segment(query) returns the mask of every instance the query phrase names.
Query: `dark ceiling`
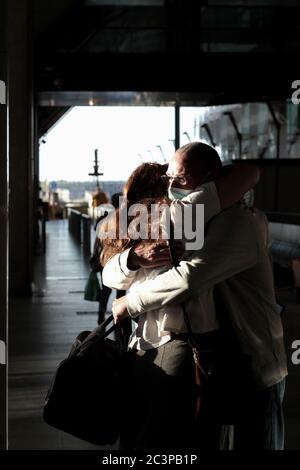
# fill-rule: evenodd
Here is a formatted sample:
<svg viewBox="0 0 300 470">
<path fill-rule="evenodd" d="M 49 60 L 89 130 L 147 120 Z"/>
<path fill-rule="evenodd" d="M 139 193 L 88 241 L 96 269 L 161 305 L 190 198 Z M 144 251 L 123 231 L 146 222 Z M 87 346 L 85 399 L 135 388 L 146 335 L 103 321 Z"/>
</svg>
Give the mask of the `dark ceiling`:
<svg viewBox="0 0 300 470">
<path fill-rule="evenodd" d="M 190 94 L 190 103 L 217 104 L 232 102 L 288 98 L 291 94 L 291 82 L 297 78 L 300 48 L 300 1 L 281 0 L 277 1 L 262 0 L 252 1 L 220 0 L 216 1 L 192 0 L 65 0 L 42 2 L 34 0 L 33 5 L 35 48 L 35 87 L 39 94 L 40 104 L 55 106 L 72 104 L 71 98 L 80 92 L 87 105 L 92 93 L 102 93 L 107 91 L 156 92 L 156 100 L 159 92 L 170 93 L 173 101 L 178 101 L 178 93 Z M 50 96 L 50 101 L 45 102 L 45 96 Z"/>
<path fill-rule="evenodd" d="M 41 32 L 41 25 L 45 23 L 45 11 L 36 7 L 47 2 L 35 2 L 35 22 L 37 86 L 39 90 L 47 91 L 54 90 L 143 90 L 184 91 L 195 90 L 216 91 L 216 83 L 228 73 L 235 79 L 246 67 L 246 74 L 254 78 L 269 70 L 278 77 L 286 56 L 291 70 L 300 51 L 300 4 L 294 1 L 247 1 L 241 2 L 226 0 L 217 1 L 181 0 L 95 0 L 58 2 L 58 11 L 53 7 L 57 2 L 52 0 L 51 21 L 47 15 L 49 25 Z"/>
</svg>

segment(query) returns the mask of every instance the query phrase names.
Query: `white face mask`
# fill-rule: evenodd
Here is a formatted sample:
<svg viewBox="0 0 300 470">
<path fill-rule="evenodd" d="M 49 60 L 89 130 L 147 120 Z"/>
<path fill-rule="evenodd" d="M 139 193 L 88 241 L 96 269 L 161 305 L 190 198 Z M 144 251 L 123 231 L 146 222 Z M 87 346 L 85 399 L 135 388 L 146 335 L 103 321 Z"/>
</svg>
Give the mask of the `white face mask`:
<svg viewBox="0 0 300 470">
<path fill-rule="evenodd" d="M 169 187 L 168 190 L 168 197 L 172 200 L 178 200 L 182 199 L 186 196 L 194 191 L 194 189 L 187 190 L 180 188 L 173 187 Z"/>
<path fill-rule="evenodd" d="M 174 187 L 169 187 L 168 190 L 168 195 L 169 199 L 174 200 L 178 200 L 183 199 L 183 198 L 196 190 L 196 188 L 187 190 L 187 189 L 178 188 Z M 198 183 L 197 188 L 201 185 L 205 183 L 210 175 L 211 173 L 212 172 L 208 172 L 204 178 Z"/>
</svg>

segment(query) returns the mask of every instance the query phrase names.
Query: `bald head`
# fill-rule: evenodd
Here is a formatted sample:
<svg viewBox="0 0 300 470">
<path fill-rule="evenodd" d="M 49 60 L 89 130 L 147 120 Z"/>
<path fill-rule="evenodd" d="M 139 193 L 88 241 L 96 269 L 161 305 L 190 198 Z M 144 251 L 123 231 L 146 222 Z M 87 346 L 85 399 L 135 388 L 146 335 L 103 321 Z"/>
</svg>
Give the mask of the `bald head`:
<svg viewBox="0 0 300 470">
<path fill-rule="evenodd" d="M 168 174 L 176 176 L 182 175 L 186 175 L 186 184 L 184 185 L 178 184 L 178 179 L 174 181 L 174 186 L 179 187 L 184 187 L 187 189 L 193 189 L 199 185 L 204 181 L 208 181 L 214 179 L 220 172 L 222 168 L 222 164 L 219 156 L 217 152 L 213 147 L 201 142 L 193 142 L 195 143 L 190 143 L 179 148 L 175 153 L 170 162 L 168 169 Z"/>
<path fill-rule="evenodd" d="M 187 170 L 191 170 L 201 174 L 205 174 L 209 172 L 214 172 L 218 171 L 222 168 L 222 164 L 219 156 L 216 150 L 212 147 L 204 143 L 200 142 L 194 142 L 185 145 L 179 148 L 175 154 L 177 158 L 181 160 L 184 164 Z"/>
</svg>

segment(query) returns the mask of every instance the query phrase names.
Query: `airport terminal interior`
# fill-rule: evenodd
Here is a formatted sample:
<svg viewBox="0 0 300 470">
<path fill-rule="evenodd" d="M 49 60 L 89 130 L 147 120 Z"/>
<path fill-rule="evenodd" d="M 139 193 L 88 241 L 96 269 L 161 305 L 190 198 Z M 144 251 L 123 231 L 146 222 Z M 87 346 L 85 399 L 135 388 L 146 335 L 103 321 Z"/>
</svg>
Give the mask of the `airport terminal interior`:
<svg viewBox="0 0 300 470">
<path fill-rule="evenodd" d="M 214 147 L 220 154 L 223 164 L 250 163 L 258 166 L 261 172 L 260 180 L 250 195 L 257 207 L 265 212 L 269 223 L 270 251 L 279 280 L 277 296 L 286 309 L 282 315 L 289 372 L 284 403 L 286 449 L 300 450 L 300 404 L 299 400 L 300 366 L 292 360 L 295 341 L 300 340 L 300 94 L 299 60 L 300 50 L 300 2 L 289 0 L 98 0 L 5 0 L 0 3 L 0 293 L 0 332 L 1 348 L 7 346 L 0 368 L 0 448 L 44 450 L 71 449 L 86 450 L 98 447 L 46 425 L 42 417 L 44 399 L 57 364 L 66 356 L 75 337 L 81 330 L 90 330 L 97 326 L 98 304 L 84 300 L 84 287 L 90 272 L 89 260 L 95 237 L 94 224 L 109 202 L 112 195 L 122 190 L 128 174 L 116 181 L 108 181 L 102 173 L 102 149 L 87 156 L 90 173 L 84 176 L 89 185 L 80 189 L 52 181 L 40 182 L 40 156 L 48 135 L 76 109 L 90 107 L 115 107 L 116 114 L 121 107 L 157 107 L 170 109 L 172 133 L 138 156 L 141 161 L 156 160 L 165 164 L 178 147 L 189 142 L 202 141 Z M 120 154 L 110 164 L 118 166 L 119 159 L 128 157 Z M 111 312 L 112 295 L 106 312 Z"/>
</svg>

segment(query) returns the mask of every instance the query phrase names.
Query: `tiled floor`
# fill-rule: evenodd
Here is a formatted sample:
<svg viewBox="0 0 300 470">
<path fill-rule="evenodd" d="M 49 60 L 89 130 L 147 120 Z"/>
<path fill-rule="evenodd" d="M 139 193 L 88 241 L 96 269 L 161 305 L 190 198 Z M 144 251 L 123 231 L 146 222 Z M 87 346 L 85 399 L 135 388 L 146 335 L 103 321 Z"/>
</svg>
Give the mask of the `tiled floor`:
<svg viewBox="0 0 300 470">
<path fill-rule="evenodd" d="M 47 255 L 37 257 L 35 294 L 32 298 L 13 300 L 10 309 L 10 340 L 9 349 L 10 353 L 9 372 L 9 449 L 100 449 L 62 432 L 57 431 L 44 423 L 42 419 L 42 411 L 43 401 L 52 375 L 56 365 L 65 357 L 72 341 L 80 331 L 96 326 L 97 314 L 97 304 L 83 300 L 83 291 L 89 268 L 78 246 L 69 236 L 67 228 L 67 221 L 48 222 L 47 231 Z M 296 366 L 291 363 L 291 345 L 294 339 L 300 339 L 300 307 L 293 292 L 283 292 L 280 299 L 288 306 L 284 316 L 284 323 L 289 369 L 286 392 L 285 405 L 286 431 L 286 449 L 300 449 L 300 365 Z"/>
<path fill-rule="evenodd" d="M 99 448 L 52 428 L 42 421 L 42 408 L 46 392 L 55 367 L 66 355 L 72 342 L 80 331 L 95 328 L 97 319 L 97 303 L 83 300 L 83 292 L 89 269 L 77 243 L 70 239 L 67 228 L 67 221 L 55 221 L 47 223 L 47 255 L 37 257 L 35 295 L 30 299 L 15 299 L 11 302 L 10 311 L 9 410 L 9 449 L 99 449 Z"/>
</svg>

